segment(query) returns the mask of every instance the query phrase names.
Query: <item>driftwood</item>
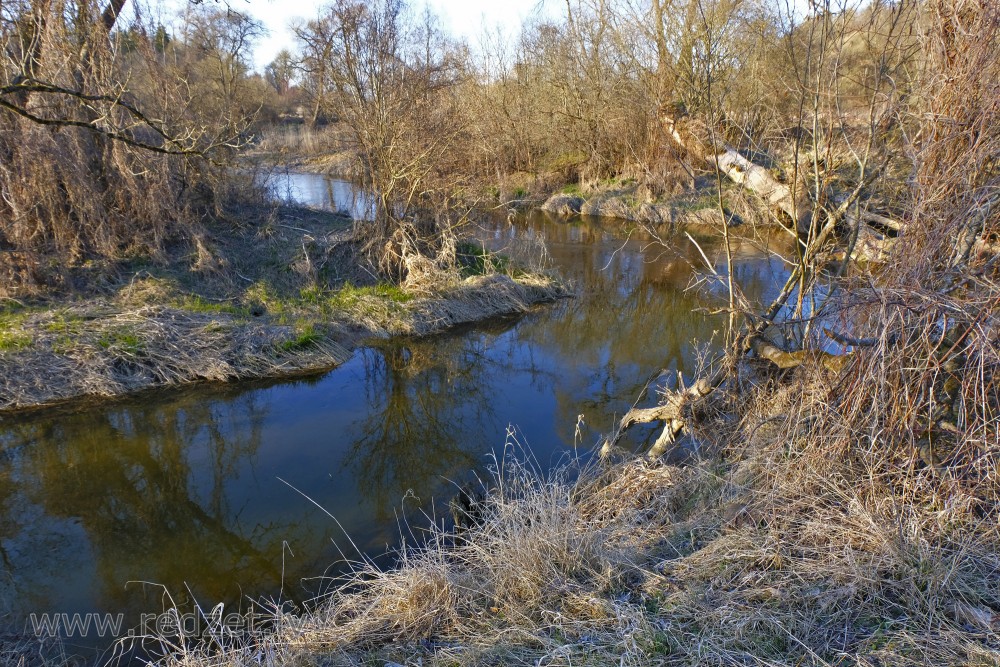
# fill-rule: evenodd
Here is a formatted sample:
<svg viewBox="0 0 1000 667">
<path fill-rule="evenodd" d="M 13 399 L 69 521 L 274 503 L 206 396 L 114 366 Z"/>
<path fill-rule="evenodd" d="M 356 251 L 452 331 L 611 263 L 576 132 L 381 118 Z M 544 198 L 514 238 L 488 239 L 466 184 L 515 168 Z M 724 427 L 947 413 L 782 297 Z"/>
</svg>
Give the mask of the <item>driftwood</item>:
<svg viewBox="0 0 1000 667">
<path fill-rule="evenodd" d="M 803 236 L 811 231 L 814 211 L 804 188 L 795 193 L 790 186 L 777 180 L 768 169 L 751 161 L 690 118 L 665 115 L 660 118 L 666 131 L 682 149 L 720 171 L 732 181 L 745 187 L 761 198 L 772 210 L 776 210 L 794 222 L 796 231 Z M 868 262 L 884 262 L 894 242 L 894 236 L 904 232 L 905 224 L 888 216 L 865 211 L 856 216 L 848 211 L 850 204 L 861 192 L 857 192 L 850 196 L 832 196 L 830 200 L 840 205 L 832 217 L 848 223 L 851 229 L 858 229 L 857 239 L 851 252 L 853 259 Z"/>
<path fill-rule="evenodd" d="M 750 347 L 757 357 L 768 361 L 779 369 L 785 370 L 798 367 L 807 363 L 814 363 L 837 373 L 843 366 L 851 354 L 837 355 L 821 350 L 806 349 L 791 351 L 786 351 L 758 337 L 751 340 Z M 858 340 L 845 336 L 840 336 L 840 340 Z"/>
<path fill-rule="evenodd" d="M 788 369 L 798 367 L 806 360 L 808 353 L 806 350 L 800 350 L 789 352 L 783 350 L 759 337 L 755 337 L 751 342 L 751 348 L 756 356 L 769 361 L 780 369 Z"/>
<path fill-rule="evenodd" d="M 886 216 L 871 212 L 864 212 L 861 217 L 864 222 L 875 227 L 880 227 L 888 231 L 899 233 L 903 231 L 905 224 L 899 221 Z"/>
<path fill-rule="evenodd" d="M 636 424 L 664 423 L 663 430 L 647 454 L 651 458 L 658 458 L 672 445 L 685 429 L 689 419 L 689 413 L 693 411 L 696 404 L 706 399 L 728 377 L 724 368 L 720 368 L 711 376 L 699 379 L 692 386 L 667 395 L 663 403 L 652 408 L 632 408 L 622 419 L 616 432 L 603 443 L 600 454 L 603 458 L 608 456 L 627 430 Z"/>
<path fill-rule="evenodd" d="M 616 432 L 603 443 L 600 453 L 601 458 L 609 456 L 626 431 L 637 424 L 664 423 L 663 430 L 647 453 L 647 458 L 656 459 L 663 455 L 688 429 L 691 419 L 729 376 L 727 367 L 720 367 L 711 376 L 700 378 L 692 386 L 667 394 L 660 405 L 647 408 L 632 408 L 620 421 Z M 839 372 L 851 354 L 835 355 L 824 351 L 810 350 L 785 351 L 760 336 L 753 336 L 745 348 L 759 358 L 765 360 L 782 370 L 796 368 L 808 362 L 817 363 L 834 372 Z M 856 345 L 866 342 L 828 331 L 831 337 Z"/>
</svg>

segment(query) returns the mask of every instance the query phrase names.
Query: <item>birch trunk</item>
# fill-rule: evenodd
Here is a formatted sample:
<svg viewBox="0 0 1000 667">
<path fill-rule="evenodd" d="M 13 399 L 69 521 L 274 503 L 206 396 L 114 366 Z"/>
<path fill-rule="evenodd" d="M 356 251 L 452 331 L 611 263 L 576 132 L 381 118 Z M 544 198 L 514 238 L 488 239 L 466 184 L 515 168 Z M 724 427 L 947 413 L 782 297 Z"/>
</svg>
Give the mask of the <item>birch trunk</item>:
<svg viewBox="0 0 1000 667">
<path fill-rule="evenodd" d="M 765 168 L 750 161 L 729 145 L 706 136 L 704 132 L 696 133 L 676 119 L 666 116 L 661 119 L 668 134 L 687 152 L 700 158 L 713 167 L 718 167 L 719 171 L 735 183 L 742 185 L 762 198 L 769 207 L 782 212 L 793 222 L 796 230 L 803 234 L 808 233 L 812 222 L 812 208 L 803 191 L 796 195 L 789 186 L 779 181 Z"/>
</svg>

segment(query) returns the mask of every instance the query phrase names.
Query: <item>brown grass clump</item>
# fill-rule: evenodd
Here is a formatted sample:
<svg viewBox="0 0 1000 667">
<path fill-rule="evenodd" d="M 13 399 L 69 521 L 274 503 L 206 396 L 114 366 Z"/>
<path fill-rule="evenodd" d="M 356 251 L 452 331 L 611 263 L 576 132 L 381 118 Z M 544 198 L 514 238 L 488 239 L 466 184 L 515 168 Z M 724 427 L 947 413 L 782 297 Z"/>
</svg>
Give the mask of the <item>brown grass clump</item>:
<svg viewBox="0 0 1000 667">
<path fill-rule="evenodd" d="M 388 572 L 365 566 L 334 592 L 315 612 L 303 618 L 285 618 L 281 636 L 293 651 L 314 651 L 319 647 L 336 650 L 344 656 L 360 651 L 382 651 L 385 647 L 407 642 L 431 647 L 429 656 L 466 663 L 488 658 L 521 661 L 551 653 L 576 652 L 565 643 L 579 640 L 606 657 L 619 649 L 635 651 L 638 638 L 633 636 L 644 621 L 642 613 L 627 602 L 611 600 L 614 592 L 623 592 L 643 579 L 641 567 L 632 561 L 639 549 L 655 540 L 652 527 L 643 529 L 629 522 L 630 512 L 608 514 L 599 494 L 590 493 L 594 478 L 575 483 L 565 479 L 544 480 L 524 467 L 508 462 L 506 469 L 493 480 L 496 488 L 478 507 L 478 520 L 454 543 L 449 532 L 434 532 L 426 547 L 405 552 L 397 568 Z M 628 486 L 649 490 L 647 497 L 668 493 L 673 484 L 671 475 L 636 468 Z"/>
<path fill-rule="evenodd" d="M 439 529 L 431 532 L 424 545 L 401 552 L 397 566 L 387 571 L 363 563 L 304 616 L 281 615 L 267 640 L 269 664 L 537 665 L 844 664 L 872 665 L 995 664 L 1000 657 L 999 537 L 995 521 L 977 517 L 972 505 L 956 502 L 925 506 L 905 504 L 898 488 L 864 479 L 864 469 L 809 440 L 801 422 L 780 419 L 770 410 L 734 428 L 733 444 L 753 434 L 756 448 L 728 449 L 709 460 L 682 467 L 632 461 L 603 469 L 571 467 L 546 477 L 508 459 L 485 486 L 491 490 L 473 508 L 471 525 L 457 535 Z M 194 662 L 243 665 L 260 660 L 259 649 L 240 648 Z M 765 438 L 755 420 L 766 415 L 775 426 Z"/>
<path fill-rule="evenodd" d="M 46 404 L 81 396 L 116 396 L 151 387 L 175 385 L 197 381 L 221 381 L 279 375 L 331 367 L 350 357 L 349 349 L 333 341 L 310 336 L 292 326 L 247 322 L 231 316 L 196 313 L 164 306 L 147 306 L 132 310 L 107 309 L 102 313 L 94 304 L 89 308 L 46 313 L 27 318 L 21 328 L 25 349 L 0 354 L 0 410 Z"/>
</svg>

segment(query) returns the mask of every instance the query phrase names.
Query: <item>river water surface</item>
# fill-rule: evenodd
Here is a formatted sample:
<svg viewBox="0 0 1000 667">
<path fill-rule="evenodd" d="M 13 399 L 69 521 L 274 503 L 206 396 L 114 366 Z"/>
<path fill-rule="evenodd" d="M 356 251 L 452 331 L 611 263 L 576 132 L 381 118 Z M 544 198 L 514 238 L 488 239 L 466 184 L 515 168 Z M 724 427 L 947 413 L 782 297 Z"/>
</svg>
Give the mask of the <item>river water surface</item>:
<svg viewBox="0 0 1000 667">
<path fill-rule="evenodd" d="M 494 249 L 535 254 L 575 283 L 579 296 L 536 308 L 523 317 L 498 320 L 423 339 L 398 341 L 361 349 L 343 366 L 311 378 L 277 382 L 206 386 L 150 393 L 101 405 L 0 417 L 0 626 L 31 632 L 31 614 L 124 613 L 122 632 L 137 624 L 141 614 L 162 611 L 167 591 L 176 603 L 247 610 L 260 597 L 299 603 L 315 595 L 340 558 L 381 555 L 428 522 L 472 471 L 482 471 L 516 434 L 519 449 L 544 469 L 586 452 L 637 399 L 647 404 L 655 399 L 645 385 L 661 367 L 691 375 L 695 370 L 697 342 L 708 343 L 725 319 L 705 312 L 725 304 L 724 289 L 712 284 L 691 288 L 706 255 L 721 273 L 726 268 L 719 238 L 697 237 L 701 251 L 683 235 L 664 248 L 620 222 L 588 219 L 556 221 L 537 211 L 514 220 L 484 221 L 477 235 Z M 782 262 L 745 238 L 735 240 L 735 279 L 753 301 L 772 297 L 786 276 Z M 359 211 L 349 183 L 308 175 L 285 175 L 280 188 L 303 204 Z M 93 631 L 85 638 L 69 638 L 70 648 L 107 646 Z"/>
</svg>

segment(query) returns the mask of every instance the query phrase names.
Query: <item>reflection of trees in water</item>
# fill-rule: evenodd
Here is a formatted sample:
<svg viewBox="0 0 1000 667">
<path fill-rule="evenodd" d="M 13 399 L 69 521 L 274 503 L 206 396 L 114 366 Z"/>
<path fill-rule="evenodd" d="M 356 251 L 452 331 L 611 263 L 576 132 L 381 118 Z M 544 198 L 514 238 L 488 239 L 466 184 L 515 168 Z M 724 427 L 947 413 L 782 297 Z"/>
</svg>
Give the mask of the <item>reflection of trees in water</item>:
<svg viewBox="0 0 1000 667">
<path fill-rule="evenodd" d="M 563 271 L 577 282 L 582 298 L 560 301 L 522 319 L 499 322 L 464 333 L 386 345 L 362 352 L 367 413 L 349 429 L 356 436 L 344 463 L 357 480 L 361 498 L 375 505 L 375 522 L 392 519 L 392 511 L 411 488 L 426 507 L 431 497 L 452 495 L 446 478 L 457 479 L 482 462 L 483 453 L 503 443 L 485 440 L 484 433 L 502 433 L 507 422 L 519 420 L 498 404 L 497 392 L 529 381 L 544 398 L 553 394 L 558 405 L 552 418 L 564 443 L 571 444 L 577 414 L 585 412 L 590 428 L 605 431 L 639 394 L 651 371 L 666 367 L 692 374 L 695 358 L 691 340 L 708 340 L 717 324 L 698 309 L 725 304 L 724 293 L 688 290 L 701 257 L 689 243 L 674 252 L 646 249 L 638 236 L 623 247 L 604 227 L 585 221 L 577 225 L 532 223 L 498 228 L 497 238 L 519 234 L 549 241 L 549 250 Z M 252 591 L 270 590 L 280 579 L 272 564 L 279 562 L 282 539 L 307 541 L 306 518 L 279 526 L 241 524 L 242 507 L 230 505 L 241 488 L 239 474 L 261 449 L 268 397 L 242 386 L 207 401 L 204 393 L 177 396 L 162 403 L 136 400 L 110 409 L 76 414 L 48 414 L 8 421 L 0 430 L 0 595 L 16 599 L 20 608 L 47 609 L 62 597 L 51 589 L 68 579 L 81 586 L 82 576 L 66 577 L 64 571 L 95 568 L 105 609 L 127 608 L 135 593 L 123 590 L 124 581 L 139 575 L 178 590 L 190 580 L 202 601 L 231 599 L 230 582 L 239 581 Z M 739 247 L 736 278 L 752 297 L 775 283 L 748 245 Z M 708 255 L 721 252 L 716 238 L 700 240 Z"/>
<path fill-rule="evenodd" d="M 25 588 L 16 592 L 48 597 L 52 583 L 65 581 L 64 571 L 88 568 L 86 550 L 89 546 L 106 609 L 127 609 L 135 594 L 125 591 L 125 582 L 138 577 L 168 586 L 171 592 L 183 591 L 184 582 L 195 583 L 195 594 L 214 600 L 232 599 L 231 581 L 239 581 L 249 586 L 279 581 L 280 573 L 273 563 L 282 540 L 266 526 L 240 527 L 239 508 L 229 508 L 225 487 L 237 476 L 240 464 L 255 454 L 261 444 L 261 428 L 267 412 L 251 391 L 227 401 L 179 400 L 150 405 L 131 402 L 113 410 L 42 416 L 7 426 L 0 444 L 7 456 L 0 456 L 0 543 L 7 552 L 25 556 L 8 558 L 8 571 L 30 559 L 30 570 L 8 573 Z M 61 542 L 60 548 L 45 548 L 48 542 Z M 38 601 L 58 602 L 58 597 Z"/>
<path fill-rule="evenodd" d="M 498 419 L 491 390 L 499 381 L 493 376 L 505 368 L 486 353 L 493 338 L 514 325 L 511 321 L 496 323 L 473 332 L 386 344 L 364 350 L 365 388 L 369 410 L 359 424 L 361 436 L 353 443 L 344 464 L 352 466 L 361 492 L 374 502 L 378 521 L 391 518 L 391 508 L 411 490 L 425 508 L 432 496 L 452 494 L 447 480 L 462 475 L 481 464 L 482 453 L 495 444 L 484 440 L 484 433 L 497 429 Z"/>
<path fill-rule="evenodd" d="M 517 247 L 509 240 L 513 236 L 547 239 L 549 252 L 562 272 L 575 282 L 582 298 L 561 301 L 538 318 L 527 318 L 518 329 L 520 338 L 543 351 L 555 361 L 551 380 L 558 405 L 557 428 L 564 443 L 572 443 L 577 414 L 586 414 L 588 424 L 598 431 L 612 428 L 614 412 L 620 414 L 639 397 L 652 372 L 662 368 L 690 376 L 696 371 L 697 355 L 696 343 L 709 344 L 725 321 L 709 316 L 707 311 L 726 305 L 725 291 L 710 283 L 697 288 L 690 287 L 703 275 L 704 262 L 698 249 L 685 237 L 675 237 L 676 247 L 666 248 L 653 244 L 653 239 L 625 221 L 580 218 L 558 222 L 536 212 L 516 226 L 497 226 L 494 249 Z M 733 276 L 751 301 L 762 301 L 780 277 L 774 275 L 784 270 L 779 260 L 772 260 L 749 238 L 735 238 L 733 248 L 737 259 Z M 724 274 L 722 238 L 703 234 L 697 239 L 702 251 L 717 264 L 716 270 Z M 619 240 L 632 233 L 629 242 Z"/>
<path fill-rule="evenodd" d="M 9 606 L 18 596 L 17 582 L 14 577 L 13 564 L 6 540 L 9 536 L 19 534 L 22 528 L 22 523 L 26 517 L 15 509 L 15 495 L 18 490 L 14 485 L 11 472 L 6 463 L 11 457 L 10 449 L 3 447 L 4 442 L 0 439 L 0 627 L 4 625 L 3 620 Z"/>
</svg>

